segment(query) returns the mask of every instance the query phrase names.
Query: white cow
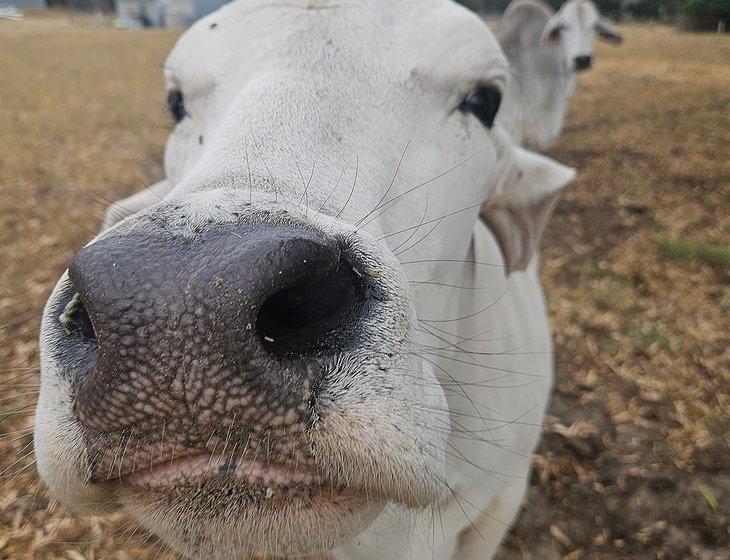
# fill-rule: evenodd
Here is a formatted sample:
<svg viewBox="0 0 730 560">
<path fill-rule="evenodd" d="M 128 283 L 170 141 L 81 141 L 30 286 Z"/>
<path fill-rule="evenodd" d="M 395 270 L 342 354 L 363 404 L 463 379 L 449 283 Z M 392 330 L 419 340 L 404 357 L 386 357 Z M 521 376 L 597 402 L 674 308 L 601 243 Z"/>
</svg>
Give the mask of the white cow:
<svg viewBox="0 0 730 560">
<path fill-rule="evenodd" d="M 35 434 L 38 470 L 58 499 L 84 513 L 126 512 L 189 558 L 223 560 L 312 556 L 342 560 L 483 560 L 491 555 L 519 509 L 553 378 L 551 342 L 533 254 L 553 205 L 575 171 L 521 148 L 494 123 L 509 68 L 495 39 L 476 16 L 450 1 L 396 2 L 389 0 L 238 0 L 198 22 L 181 37 L 164 65 L 168 99 L 176 124 L 165 149 L 166 179 L 133 203 L 141 210 L 110 226 L 75 256 L 46 304 L 41 333 L 41 385 Z"/>
<path fill-rule="evenodd" d="M 496 24 L 495 33 L 510 63 L 511 76 L 508 81 L 498 121 L 519 143 L 538 149 L 548 148 L 560 134 L 568 105 L 577 83 L 578 73 L 592 67 L 595 37 L 616 43 L 623 41 L 621 35 L 608 23 L 600 18 L 595 5 L 589 0 L 568 0 L 556 13 L 546 4 L 537 0 L 514 0 L 507 7 L 500 21 Z"/>
</svg>

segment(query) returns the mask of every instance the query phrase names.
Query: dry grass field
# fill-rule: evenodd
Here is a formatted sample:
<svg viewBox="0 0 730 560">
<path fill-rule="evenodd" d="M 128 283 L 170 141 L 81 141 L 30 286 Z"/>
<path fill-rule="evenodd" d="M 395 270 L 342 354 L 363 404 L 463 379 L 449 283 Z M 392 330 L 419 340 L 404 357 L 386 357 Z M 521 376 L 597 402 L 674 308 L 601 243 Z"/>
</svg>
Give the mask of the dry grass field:
<svg viewBox="0 0 730 560">
<path fill-rule="evenodd" d="M 558 380 L 522 516 L 500 552 L 499 559 L 607 558 L 730 559 L 730 321 L 730 36 L 683 34 L 667 27 L 629 26 L 624 46 L 599 48 L 596 68 L 582 77 L 562 138 L 550 155 L 580 169 L 581 177 L 559 206 L 543 248 L 543 275 L 557 348 Z M 162 177 L 161 151 L 170 123 L 163 106 L 161 64 L 176 35 L 166 31 L 121 31 L 94 28 L 89 21 L 43 16 L 22 23 L 0 22 L 0 493 L 0 559 L 130 559 L 174 558 L 156 540 L 124 519 L 83 520 L 52 502 L 34 475 L 32 459 L 32 409 L 38 385 L 38 311 L 74 252 L 97 230 L 104 205 Z"/>
</svg>

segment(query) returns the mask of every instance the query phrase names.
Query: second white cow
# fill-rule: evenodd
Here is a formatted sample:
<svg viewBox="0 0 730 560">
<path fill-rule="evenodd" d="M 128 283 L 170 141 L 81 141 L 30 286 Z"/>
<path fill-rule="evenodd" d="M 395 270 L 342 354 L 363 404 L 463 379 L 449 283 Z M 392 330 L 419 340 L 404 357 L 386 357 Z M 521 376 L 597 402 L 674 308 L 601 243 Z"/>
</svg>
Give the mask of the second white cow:
<svg viewBox="0 0 730 560">
<path fill-rule="evenodd" d="M 556 13 L 546 4 L 537 0 L 515 0 L 507 6 L 502 18 L 496 25 L 495 33 L 509 61 L 511 78 L 508 82 L 498 121 L 520 143 L 538 149 L 547 149 L 560 134 L 569 102 L 577 82 L 578 73 L 591 68 L 596 36 L 617 44 L 623 39 L 613 26 L 601 19 L 598 10 L 590 0 L 569 0 Z"/>
</svg>

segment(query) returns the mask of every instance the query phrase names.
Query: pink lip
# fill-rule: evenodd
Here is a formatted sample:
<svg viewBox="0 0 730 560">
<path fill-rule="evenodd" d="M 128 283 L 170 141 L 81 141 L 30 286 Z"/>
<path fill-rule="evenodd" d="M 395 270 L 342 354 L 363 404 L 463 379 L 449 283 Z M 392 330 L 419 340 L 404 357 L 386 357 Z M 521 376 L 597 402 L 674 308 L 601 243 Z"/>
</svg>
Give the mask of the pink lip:
<svg viewBox="0 0 730 560">
<path fill-rule="evenodd" d="M 248 459 L 238 459 L 232 464 L 230 457 L 216 457 L 208 453 L 199 453 L 162 462 L 140 471 L 123 476 L 124 481 L 133 486 L 156 487 L 172 486 L 187 482 L 213 477 L 229 477 L 235 480 L 245 481 L 258 486 L 274 487 L 289 486 L 321 486 L 324 482 L 313 468 L 296 468 Z"/>
</svg>

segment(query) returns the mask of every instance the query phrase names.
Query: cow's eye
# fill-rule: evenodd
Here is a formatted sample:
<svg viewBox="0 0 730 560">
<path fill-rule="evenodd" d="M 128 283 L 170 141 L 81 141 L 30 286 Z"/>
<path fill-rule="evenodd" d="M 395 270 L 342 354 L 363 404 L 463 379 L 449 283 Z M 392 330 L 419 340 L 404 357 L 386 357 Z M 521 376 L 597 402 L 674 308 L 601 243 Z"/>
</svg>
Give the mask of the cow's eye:
<svg viewBox="0 0 730 560">
<path fill-rule="evenodd" d="M 459 110 L 465 113 L 470 113 L 477 117 L 482 123 L 486 127 L 491 129 L 500 106 L 502 95 L 500 90 L 496 85 L 488 84 L 478 86 L 460 103 Z"/>
<path fill-rule="evenodd" d="M 182 92 L 176 89 L 168 91 L 167 98 L 168 107 L 171 114 L 177 123 L 183 120 L 187 114 L 184 105 L 184 98 Z"/>
<path fill-rule="evenodd" d="M 562 33 L 568 29 L 567 25 L 563 23 L 559 23 L 552 27 L 546 36 L 546 42 L 555 42 L 559 40 Z"/>
</svg>

